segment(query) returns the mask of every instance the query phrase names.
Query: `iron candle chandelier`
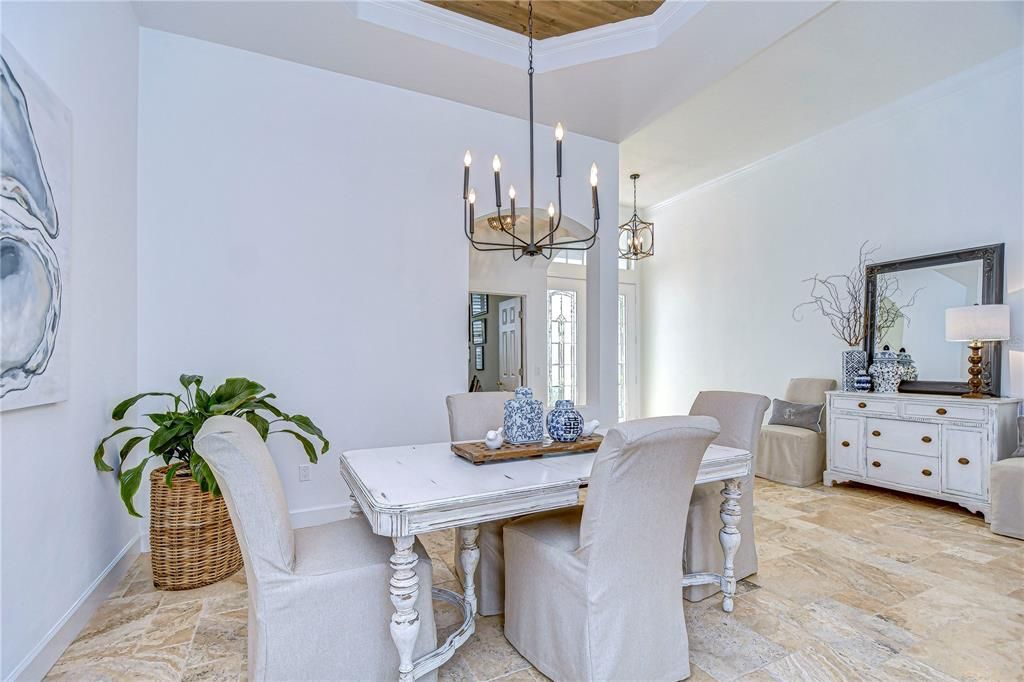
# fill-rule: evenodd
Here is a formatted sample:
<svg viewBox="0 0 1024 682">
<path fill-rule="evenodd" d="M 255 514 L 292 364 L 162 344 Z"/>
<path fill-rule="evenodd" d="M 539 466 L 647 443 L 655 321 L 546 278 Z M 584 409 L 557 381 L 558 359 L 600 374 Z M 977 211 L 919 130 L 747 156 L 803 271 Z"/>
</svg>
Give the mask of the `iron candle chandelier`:
<svg viewBox="0 0 1024 682">
<path fill-rule="evenodd" d="M 496 215 L 488 218 L 488 225 L 498 234 L 488 239 L 477 238 L 474 227 L 476 193 L 469 183 L 472 155 L 467 149 L 464 159 L 464 232 L 474 248 L 479 251 L 511 251 L 515 262 L 525 256 L 533 257 L 541 255 L 550 260 L 555 253 L 561 250 L 581 251 L 590 249 L 595 243 L 599 227 L 598 172 L 596 163 L 592 164 L 590 173 L 593 219 L 593 232 L 585 238 L 555 240 L 555 234 L 560 227 L 562 217 L 561 200 L 562 152 L 563 127 L 559 122 L 555 129 L 555 141 L 557 196 L 557 218 L 555 204 L 550 202 L 547 208 L 548 224 L 539 234 L 535 226 L 534 209 L 534 180 L 533 33 L 533 1 L 528 4 L 528 20 L 529 144 L 529 232 L 516 228 L 525 216 L 516 214 L 516 190 L 511 184 L 508 191 L 509 207 L 507 214 L 502 214 L 502 194 L 500 177 L 501 163 L 498 154 L 493 157 L 492 166 L 494 177 Z M 503 236 L 507 236 L 509 241 L 504 241 Z"/>
<path fill-rule="evenodd" d="M 639 260 L 653 255 L 654 229 L 654 223 L 641 220 L 637 212 L 636 186 L 639 174 L 635 173 L 630 175 L 634 185 L 634 211 L 632 217 L 625 223 L 619 226 L 619 257 L 630 260 Z"/>
</svg>

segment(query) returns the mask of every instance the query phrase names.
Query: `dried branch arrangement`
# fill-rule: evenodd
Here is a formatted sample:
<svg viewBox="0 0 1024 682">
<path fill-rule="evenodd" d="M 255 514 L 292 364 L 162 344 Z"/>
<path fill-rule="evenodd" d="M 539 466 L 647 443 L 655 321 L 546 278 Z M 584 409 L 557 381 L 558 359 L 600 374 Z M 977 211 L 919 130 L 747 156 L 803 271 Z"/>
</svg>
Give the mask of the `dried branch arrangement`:
<svg viewBox="0 0 1024 682">
<path fill-rule="evenodd" d="M 797 305 L 792 312 L 793 319 L 801 322 L 803 318 L 802 311 L 808 307 L 813 308 L 828 320 L 833 330 L 833 335 L 853 348 L 862 345 L 867 329 L 865 302 L 866 266 L 871 262 L 871 257 L 881 247 L 870 247 L 866 240 L 860 247 L 857 265 L 848 273 L 822 277 L 816 273 L 802 282 L 811 284 L 810 299 Z M 902 318 L 910 322 L 906 310 L 916 302 L 917 290 L 902 306 L 894 301 L 901 292 L 898 277 L 879 277 L 877 284 L 878 305 L 876 315 L 877 332 L 880 337 Z"/>
</svg>

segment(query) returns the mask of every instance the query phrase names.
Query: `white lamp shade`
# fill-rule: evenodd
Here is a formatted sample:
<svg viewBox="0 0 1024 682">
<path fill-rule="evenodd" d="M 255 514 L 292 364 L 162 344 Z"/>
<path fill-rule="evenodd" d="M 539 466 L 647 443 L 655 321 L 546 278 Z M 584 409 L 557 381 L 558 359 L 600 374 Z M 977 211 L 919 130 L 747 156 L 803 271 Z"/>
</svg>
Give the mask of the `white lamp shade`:
<svg viewBox="0 0 1024 682">
<path fill-rule="evenodd" d="M 955 342 L 986 341 L 1006 340 L 1010 338 L 1010 313 L 1008 305 L 1000 304 L 985 304 L 951 308 L 947 309 L 945 315 L 946 340 Z"/>
</svg>

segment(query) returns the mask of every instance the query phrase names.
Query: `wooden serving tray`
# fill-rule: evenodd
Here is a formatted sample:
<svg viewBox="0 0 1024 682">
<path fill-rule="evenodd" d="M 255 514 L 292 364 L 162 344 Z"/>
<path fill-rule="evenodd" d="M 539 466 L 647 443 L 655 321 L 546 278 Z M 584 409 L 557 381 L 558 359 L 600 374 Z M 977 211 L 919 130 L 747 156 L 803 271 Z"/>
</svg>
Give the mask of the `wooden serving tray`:
<svg viewBox="0 0 1024 682">
<path fill-rule="evenodd" d="M 599 435 L 583 436 L 573 442 L 559 442 L 547 439 L 540 443 L 535 443 L 518 445 L 506 443 L 494 450 L 489 449 L 483 441 L 453 443 L 450 448 L 457 455 L 477 465 L 489 462 L 504 461 L 553 455 L 587 452 L 597 450 L 604 438 Z"/>
</svg>

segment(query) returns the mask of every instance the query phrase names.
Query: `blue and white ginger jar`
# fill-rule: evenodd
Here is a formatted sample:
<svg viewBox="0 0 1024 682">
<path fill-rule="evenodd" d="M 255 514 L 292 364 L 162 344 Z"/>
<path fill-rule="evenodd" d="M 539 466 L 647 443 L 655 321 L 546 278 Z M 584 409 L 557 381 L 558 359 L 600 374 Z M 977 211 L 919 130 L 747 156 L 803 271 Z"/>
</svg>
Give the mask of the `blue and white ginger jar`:
<svg viewBox="0 0 1024 682">
<path fill-rule="evenodd" d="M 917 381 L 919 376 L 918 371 L 911 355 L 905 348 L 900 348 L 897 361 L 902 369 L 902 381 Z"/>
<path fill-rule="evenodd" d="M 875 392 L 882 393 L 897 393 L 905 371 L 898 361 L 898 354 L 885 346 L 883 350 L 876 353 L 872 364 L 869 369 L 869 373 L 874 381 Z"/>
<path fill-rule="evenodd" d="M 583 430 L 583 422 L 582 415 L 575 408 L 572 400 L 556 400 L 555 408 L 550 411 L 547 417 L 547 426 L 548 434 L 554 441 L 563 442 L 573 442 L 579 438 Z"/>
<path fill-rule="evenodd" d="M 541 401 L 534 399 L 532 389 L 525 387 L 515 388 L 515 398 L 505 401 L 503 435 L 506 443 L 515 444 L 522 444 L 542 442 L 544 437 L 544 413 Z"/>
</svg>

